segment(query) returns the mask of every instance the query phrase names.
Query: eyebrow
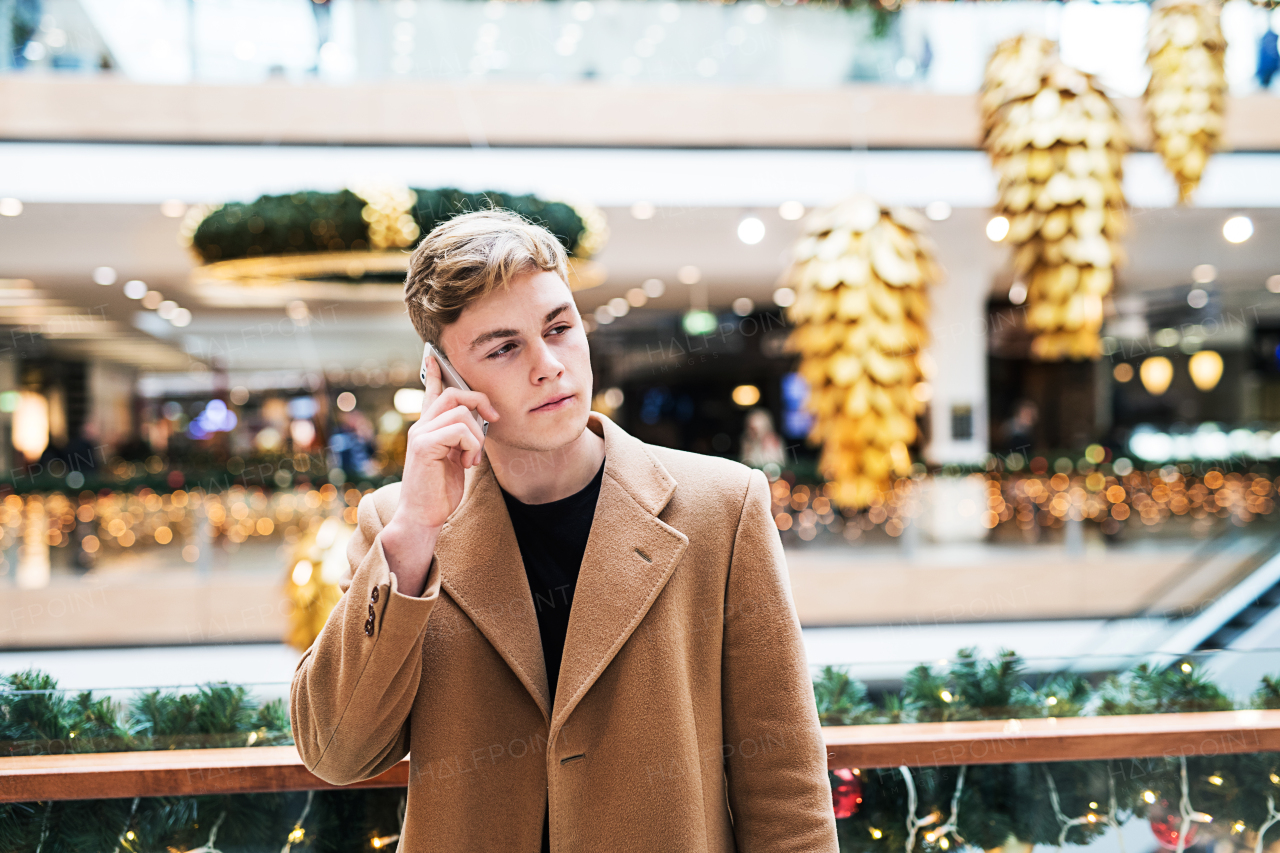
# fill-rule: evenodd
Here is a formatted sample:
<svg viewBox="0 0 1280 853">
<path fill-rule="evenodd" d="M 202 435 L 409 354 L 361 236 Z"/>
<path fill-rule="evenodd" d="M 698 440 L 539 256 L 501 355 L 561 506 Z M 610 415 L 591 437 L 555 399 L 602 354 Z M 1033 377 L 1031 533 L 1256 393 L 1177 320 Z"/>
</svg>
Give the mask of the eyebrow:
<svg viewBox="0 0 1280 853">
<path fill-rule="evenodd" d="M 477 336 L 470 344 L 468 349 L 473 350 L 493 340 L 510 337 L 519 336 L 518 330 L 508 328 L 488 331 Z M 573 307 L 573 303 L 565 302 L 550 311 L 544 318 L 543 323 L 548 323 L 567 310 Z"/>
</svg>

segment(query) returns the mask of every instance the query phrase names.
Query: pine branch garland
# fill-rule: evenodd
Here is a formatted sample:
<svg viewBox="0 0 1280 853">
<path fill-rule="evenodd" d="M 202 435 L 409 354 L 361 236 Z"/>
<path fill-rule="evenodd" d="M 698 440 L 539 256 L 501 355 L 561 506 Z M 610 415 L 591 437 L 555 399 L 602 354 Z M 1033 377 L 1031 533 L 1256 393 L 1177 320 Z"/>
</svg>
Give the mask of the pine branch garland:
<svg viewBox="0 0 1280 853">
<path fill-rule="evenodd" d="M 939 853 L 963 846 L 990 849 L 1030 845 L 1086 844 L 1163 802 L 1179 822 L 1182 837 L 1209 814 L 1216 826 L 1243 827 L 1241 841 L 1259 851 L 1280 838 L 1280 752 L 1123 760 L 859 769 L 860 798 L 853 815 L 836 820 L 842 850 L 870 853 Z M 374 838 L 391 850 L 402 830 L 406 802 L 403 789 L 318 791 L 260 795 L 140 798 L 0 804 L 0 850 L 18 853 L 137 853 L 168 850 L 232 853 L 242 850 L 321 853 L 369 849 Z M 1104 680 L 1096 690 L 1077 673 L 1058 673 L 1031 683 L 1023 660 L 1006 648 L 988 661 L 963 648 L 943 670 L 922 664 L 908 673 L 901 692 L 876 698 L 845 668 L 824 666 L 813 685 L 821 722 L 832 725 L 1218 710 L 1232 707 L 1232 700 L 1188 660 L 1163 670 L 1143 664 Z M 62 750 L 181 748 L 291 742 L 286 711 L 279 699 L 262 705 L 244 687 L 212 683 L 190 693 L 148 691 L 124 706 L 85 692 L 67 696 L 47 674 L 28 670 L 0 680 L 0 745 L 14 755 Z M 1246 704 L 1270 708 L 1280 700 L 1280 676 L 1266 676 Z"/>
</svg>

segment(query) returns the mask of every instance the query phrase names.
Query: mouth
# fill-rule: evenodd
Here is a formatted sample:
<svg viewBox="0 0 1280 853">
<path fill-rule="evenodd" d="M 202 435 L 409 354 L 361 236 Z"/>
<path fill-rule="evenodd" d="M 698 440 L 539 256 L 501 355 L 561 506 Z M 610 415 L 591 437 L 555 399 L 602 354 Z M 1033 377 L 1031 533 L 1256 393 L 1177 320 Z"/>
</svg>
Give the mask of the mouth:
<svg viewBox="0 0 1280 853">
<path fill-rule="evenodd" d="M 552 411 L 563 408 L 569 404 L 573 399 L 575 395 L 571 393 L 557 397 L 531 410 L 533 412 L 545 412 Z"/>
</svg>

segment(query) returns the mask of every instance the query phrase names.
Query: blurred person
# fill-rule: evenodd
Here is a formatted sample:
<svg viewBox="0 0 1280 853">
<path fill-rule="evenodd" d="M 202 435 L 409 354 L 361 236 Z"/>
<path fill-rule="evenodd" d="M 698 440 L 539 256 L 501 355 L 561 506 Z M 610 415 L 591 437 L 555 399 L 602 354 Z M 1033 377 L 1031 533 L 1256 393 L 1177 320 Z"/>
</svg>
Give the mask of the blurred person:
<svg viewBox="0 0 1280 853">
<path fill-rule="evenodd" d="M 354 409 L 349 412 L 339 412 L 336 425 L 329 439 L 329 447 L 334 456 L 334 464 L 346 470 L 365 476 L 372 476 L 376 467 L 372 459 L 375 449 L 375 430 L 371 420 L 359 410 Z"/>
<path fill-rule="evenodd" d="M 1033 446 L 1035 439 L 1035 428 L 1038 421 L 1038 408 L 1034 402 L 1028 399 L 1022 399 L 1017 403 L 1013 415 L 1001 425 L 998 435 L 998 439 L 1001 449 L 1011 452 L 1025 452 Z"/>
<path fill-rule="evenodd" d="M 568 285 L 565 249 L 550 232 L 504 210 L 464 214 L 436 227 L 412 253 L 405 301 L 418 335 L 441 349 L 470 389 L 443 387 L 438 363 L 428 360 L 421 417 L 410 427 L 403 479 L 361 498 L 342 597 L 294 673 L 289 706 L 297 747 L 306 767 L 331 784 L 349 784 L 379 775 L 408 755 L 411 771 L 400 850 L 533 853 L 555 849 L 602 851 L 838 851 L 823 739 L 766 476 L 737 462 L 645 444 L 590 407 L 593 380 L 586 334 Z M 486 434 L 472 413 L 489 421 Z"/>
<path fill-rule="evenodd" d="M 1256 74 L 1261 87 L 1265 89 L 1269 88 L 1274 77 L 1280 69 L 1280 38 L 1269 21 L 1268 28 L 1260 38 Z"/>
<path fill-rule="evenodd" d="M 755 468 L 761 468 L 770 463 L 781 465 L 784 460 L 784 448 L 780 438 L 774 429 L 772 416 L 767 409 L 755 408 L 748 413 L 742 438 L 742 463 Z"/>
<path fill-rule="evenodd" d="M 99 461 L 105 459 L 104 450 L 100 441 L 100 433 L 96 424 L 90 421 L 83 424 L 76 436 L 69 440 L 63 452 L 69 471 L 78 471 L 87 476 L 96 471 Z"/>
</svg>

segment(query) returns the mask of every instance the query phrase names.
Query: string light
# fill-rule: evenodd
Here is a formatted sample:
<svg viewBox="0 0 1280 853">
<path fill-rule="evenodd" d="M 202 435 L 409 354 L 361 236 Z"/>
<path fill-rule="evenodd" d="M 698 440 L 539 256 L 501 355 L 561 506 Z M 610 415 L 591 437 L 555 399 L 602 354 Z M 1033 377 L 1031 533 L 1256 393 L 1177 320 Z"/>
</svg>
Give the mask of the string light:
<svg viewBox="0 0 1280 853">
<path fill-rule="evenodd" d="M 1053 460 L 1035 460 L 1043 473 L 991 470 L 985 473 L 985 503 L 977 508 L 984 527 L 1061 527 L 1067 519 L 1091 521 L 1114 533 L 1123 523 L 1157 526 L 1183 519 L 1224 518 L 1243 524 L 1274 513 L 1278 480 L 1259 473 L 1210 470 L 1196 476 L 1171 464 L 1139 472 L 1124 457 L 1104 466 L 1105 450 L 1091 448 L 1072 474 L 1052 473 Z M 196 524 L 208 521 L 215 541 L 240 542 L 306 528 L 310 519 L 353 509 L 330 484 L 322 491 L 304 487 L 268 492 L 265 488 L 237 486 L 220 494 L 180 490 L 162 496 L 147 488 L 96 495 L 88 502 L 60 493 L 9 496 L 0 502 L 0 541 L 29 520 L 28 506 L 37 506 L 50 517 L 94 525 L 91 533 L 74 541 L 57 530 L 37 530 L 41 548 L 75 546 L 90 554 L 111 553 L 120 549 L 178 545 L 184 562 L 198 562 L 202 550 L 191 541 Z M 775 526 L 810 539 L 823 529 L 852 542 L 874 528 L 896 537 L 913 521 L 915 478 L 898 478 L 889 489 L 876 494 L 867 509 L 840 511 L 831 505 L 832 484 L 789 483 L 790 474 L 775 477 L 771 485 Z M 105 469 L 121 477 L 136 476 L 141 465 L 112 459 Z M 287 570 L 295 585 L 304 586 L 313 579 L 296 559 Z M 146 464 L 159 472 L 169 463 L 157 457 Z M 1056 697 L 1045 697 L 1046 705 L 1056 705 Z M 59 532 L 56 542 L 48 534 Z"/>
</svg>

